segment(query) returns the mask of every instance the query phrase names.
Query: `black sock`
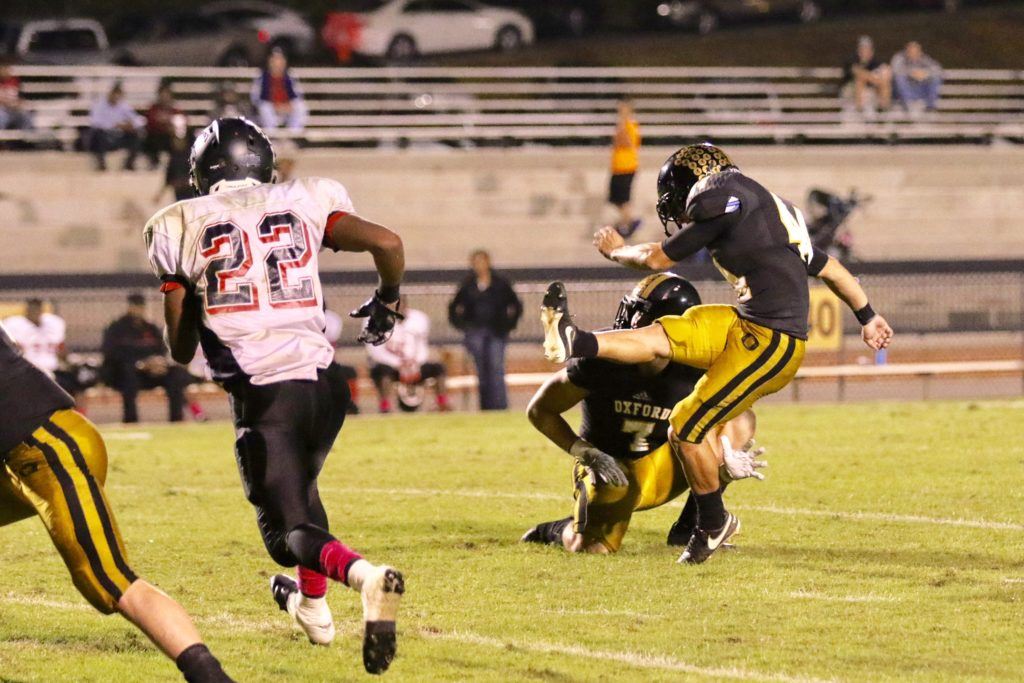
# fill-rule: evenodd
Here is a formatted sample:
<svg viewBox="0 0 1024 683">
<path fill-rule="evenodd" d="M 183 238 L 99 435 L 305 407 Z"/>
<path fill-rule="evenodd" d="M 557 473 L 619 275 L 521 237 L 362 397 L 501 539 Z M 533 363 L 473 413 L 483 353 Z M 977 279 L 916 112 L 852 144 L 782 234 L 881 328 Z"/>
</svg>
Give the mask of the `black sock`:
<svg viewBox="0 0 1024 683">
<path fill-rule="evenodd" d="M 698 519 L 697 503 L 692 492 L 688 497 L 680 514 L 677 520 L 672 526 L 668 534 L 667 541 L 669 545 L 676 545 L 685 544 L 689 539 L 697 525 Z"/>
<path fill-rule="evenodd" d="M 692 498 L 696 499 L 696 504 L 699 515 L 699 527 L 706 531 L 714 531 L 724 527 L 726 520 L 726 514 L 722 497 L 722 492 L 720 490 L 705 494 L 692 494 Z"/>
<path fill-rule="evenodd" d="M 539 541 L 551 545 L 563 545 L 562 535 L 566 527 L 574 520 L 571 516 L 563 519 L 541 523 L 536 526 Z"/>
<path fill-rule="evenodd" d="M 228 683 L 232 681 L 223 670 L 218 660 L 214 657 L 205 644 L 197 643 L 183 650 L 175 660 L 176 665 L 183 674 L 187 683 Z"/>
<path fill-rule="evenodd" d="M 595 333 L 577 330 L 575 338 L 572 344 L 571 357 L 582 358 L 593 358 L 598 356 L 598 343 Z"/>
</svg>

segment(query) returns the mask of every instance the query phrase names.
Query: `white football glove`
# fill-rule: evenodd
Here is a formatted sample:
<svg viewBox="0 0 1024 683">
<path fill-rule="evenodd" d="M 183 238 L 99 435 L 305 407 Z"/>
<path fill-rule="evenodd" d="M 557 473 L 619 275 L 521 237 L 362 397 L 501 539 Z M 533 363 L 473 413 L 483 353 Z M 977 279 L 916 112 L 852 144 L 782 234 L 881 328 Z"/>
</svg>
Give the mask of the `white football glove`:
<svg viewBox="0 0 1024 683">
<path fill-rule="evenodd" d="M 752 477 L 763 481 L 766 477 L 756 470 L 767 466 L 767 462 L 757 459 L 767 451 L 764 447 L 753 448 L 754 442 L 750 443 L 749 450 L 734 450 L 728 437 L 722 436 L 721 441 L 724 453 L 724 462 L 720 470 L 720 478 L 726 481 L 733 481 Z"/>
<path fill-rule="evenodd" d="M 606 483 L 612 486 L 621 487 L 629 486 L 626 475 L 614 458 L 581 438 L 576 440 L 571 447 L 569 452 L 578 462 L 589 470 L 598 483 Z"/>
</svg>

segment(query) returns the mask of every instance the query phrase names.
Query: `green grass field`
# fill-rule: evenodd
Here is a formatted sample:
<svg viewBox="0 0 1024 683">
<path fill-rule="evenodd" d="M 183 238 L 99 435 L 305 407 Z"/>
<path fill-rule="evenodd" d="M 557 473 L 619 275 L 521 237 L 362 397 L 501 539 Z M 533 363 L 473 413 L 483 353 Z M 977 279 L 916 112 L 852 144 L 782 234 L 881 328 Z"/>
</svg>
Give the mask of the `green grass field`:
<svg viewBox="0 0 1024 683">
<path fill-rule="evenodd" d="M 569 458 L 544 442 L 519 414 L 359 418 L 347 425 L 320 481 L 335 533 L 374 560 L 391 562 L 406 572 L 408 590 L 391 680 L 844 680 L 1021 680 L 1024 670 L 1024 447 L 1020 439 L 1024 403 L 987 402 L 763 408 L 759 440 L 771 448 L 767 482 L 737 482 L 726 497 L 745 525 L 736 550 L 720 553 L 702 567 L 681 567 L 662 538 L 680 509 L 675 505 L 636 515 L 622 552 L 615 557 L 571 556 L 554 549 L 519 545 L 517 539 L 532 523 L 568 514 Z M 358 596 L 336 587 L 330 597 L 340 635 L 333 647 L 316 649 L 295 633 L 270 599 L 266 579 L 277 570 L 265 554 L 234 469 L 231 427 L 221 424 L 104 429 L 112 456 L 108 488 L 136 570 L 171 593 L 193 614 L 214 651 L 239 681 L 336 681 L 361 679 Z M 1 528 L 0 681 L 175 681 L 177 671 L 118 617 L 99 617 L 79 598 L 37 520 Z"/>
</svg>

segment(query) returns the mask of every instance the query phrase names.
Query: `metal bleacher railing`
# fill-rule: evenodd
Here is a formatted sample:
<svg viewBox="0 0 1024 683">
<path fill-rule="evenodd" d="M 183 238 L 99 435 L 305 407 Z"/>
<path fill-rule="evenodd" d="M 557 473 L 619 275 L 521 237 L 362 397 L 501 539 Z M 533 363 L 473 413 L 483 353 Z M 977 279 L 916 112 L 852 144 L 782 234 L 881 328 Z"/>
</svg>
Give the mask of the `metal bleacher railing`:
<svg viewBox="0 0 1024 683">
<path fill-rule="evenodd" d="M 538 144 L 605 144 L 615 121 L 615 98 L 628 93 L 634 99 L 647 142 L 665 145 L 701 137 L 727 142 L 785 143 L 790 142 L 1024 142 L 1024 70 L 947 70 L 938 110 L 911 116 L 898 108 L 891 112 L 866 115 L 855 112 L 842 91 L 839 68 L 423 68 L 296 68 L 310 111 L 308 126 L 300 133 L 275 132 L 309 146 L 368 146 L 437 143 L 456 146 Z M 168 79 L 192 126 L 205 125 L 219 85 L 230 80 L 245 99 L 255 70 L 234 68 L 21 67 L 17 69 L 36 127 L 34 131 L 0 131 L 0 140 L 72 148 L 87 125 L 89 107 L 116 79 L 123 83 L 130 103 L 142 109 L 152 101 L 158 81 Z"/>
</svg>

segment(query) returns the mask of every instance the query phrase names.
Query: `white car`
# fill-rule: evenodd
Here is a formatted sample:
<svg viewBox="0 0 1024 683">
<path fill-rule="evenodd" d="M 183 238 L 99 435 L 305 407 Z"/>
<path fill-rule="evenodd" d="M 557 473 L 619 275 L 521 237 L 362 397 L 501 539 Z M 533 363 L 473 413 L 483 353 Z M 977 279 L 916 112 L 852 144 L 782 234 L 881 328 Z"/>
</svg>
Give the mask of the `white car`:
<svg viewBox="0 0 1024 683">
<path fill-rule="evenodd" d="M 534 41 L 534 29 L 530 20 L 519 12 L 490 6 L 471 0 L 389 0 L 377 3 L 370 11 L 353 13 L 348 17 L 353 29 L 349 31 L 352 52 L 366 57 L 383 58 L 394 61 L 407 61 L 419 55 L 486 49 L 513 50 Z"/>
</svg>

